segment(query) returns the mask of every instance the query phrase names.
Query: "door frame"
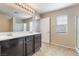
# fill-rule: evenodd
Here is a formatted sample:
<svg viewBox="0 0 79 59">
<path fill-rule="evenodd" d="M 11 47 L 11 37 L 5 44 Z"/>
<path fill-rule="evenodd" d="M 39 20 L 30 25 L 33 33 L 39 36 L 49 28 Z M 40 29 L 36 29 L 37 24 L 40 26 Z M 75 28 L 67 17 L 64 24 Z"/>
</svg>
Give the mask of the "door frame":
<svg viewBox="0 0 79 59">
<path fill-rule="evenodd" d="M 47 17 L 49 18 L 49 44 L 51 44 L 51 17 Z"/>
<path fill-rule="evenodd" d="M 75 48 L 78 54 L 79 54 L 79 49 L 77 43 L 77 20 L 78 22 L 77 17 L 79 17 L 79 16 L 75 16 Z"/>
<path fill-rule="evenodd" d="M 77 48 L 77 17 L 79 16 L 75 16 L 75 48 Z"/>
<path fill-rule="evenodd" d="M 79 17 L 79 16 L 75 16 L 75 48 L 78 49 L 77 46 L 78 48 L 77 41 L 77 21 L 78 23 L 77 17 Z"/>
</svg>

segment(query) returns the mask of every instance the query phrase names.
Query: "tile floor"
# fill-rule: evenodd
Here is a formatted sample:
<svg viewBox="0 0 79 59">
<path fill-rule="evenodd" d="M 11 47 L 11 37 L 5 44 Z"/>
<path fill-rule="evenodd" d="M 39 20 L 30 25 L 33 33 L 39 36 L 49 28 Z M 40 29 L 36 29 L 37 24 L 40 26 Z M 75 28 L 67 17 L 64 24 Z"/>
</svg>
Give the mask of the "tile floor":
<svg viewBox="0 0 79 59">
<path fill-rule="evenodd" d="M 50 45 L 45 43 L 43 43 L 41 49 L 34 54 L 33 56 L 78 56 L 78 54 L 75 49 L 67 48 L 54 45 Z"/>
</svg>

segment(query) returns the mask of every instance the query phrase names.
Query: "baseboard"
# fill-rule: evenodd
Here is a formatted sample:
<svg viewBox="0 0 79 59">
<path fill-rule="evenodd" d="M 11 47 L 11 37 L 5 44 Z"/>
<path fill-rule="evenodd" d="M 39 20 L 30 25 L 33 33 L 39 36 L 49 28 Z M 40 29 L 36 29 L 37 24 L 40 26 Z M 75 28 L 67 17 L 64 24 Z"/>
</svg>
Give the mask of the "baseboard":
<svg viewBox="0 0 79 59">
<path fill-rule="evenodd" d="M 58 44 L 52 43 L 53 44 L 43 42 L 41 42 L 46 44 L 53 45 L 60 46 L 65 48 L 74 49 L 79 55 L 79 51 L 78 48 L 75 47 L 75 48 L 70 47 Z"/>
<path fill-rule="evenodd" d="M 51 43 L 43 42 L 41 43 L 49 44 Z"/>
<path fill-rule="evenodd" d="M 51 45 L 54 45 L 63 47 L 73 49 L 77 50 L 75 49 L 77 48 L 70 47 L 63 45 L 52 43 L 41 42 L 43 43 Z"/>
<path fill-rule="evenodd" d="M 55 45 L 60 46 L 66 48 L 74 49 L 76 48 L 70 47 L 63 45 L 52 43 L 52 45 Z"/>
<path fill-rule="evenodd" d="M 76 50 L 79 55 L 79 50 L 76 46 L 75 48 Z"/>
</svg>

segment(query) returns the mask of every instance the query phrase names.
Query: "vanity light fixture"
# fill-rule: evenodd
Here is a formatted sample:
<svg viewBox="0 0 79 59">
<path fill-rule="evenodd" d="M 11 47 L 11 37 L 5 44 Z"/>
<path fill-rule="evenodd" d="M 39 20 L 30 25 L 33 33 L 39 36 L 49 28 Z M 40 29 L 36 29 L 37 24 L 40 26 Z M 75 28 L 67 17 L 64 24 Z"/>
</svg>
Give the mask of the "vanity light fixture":
<svg viewBox="0 0 79 59">
<path fill-rule="evenodd" d="M 16 5 L 28 11 L 28 12 L 32 12 L 30 13 L 35 14 L 36 11 L 28 5 L 25 3 L 13 3 Z"/>
</svg>

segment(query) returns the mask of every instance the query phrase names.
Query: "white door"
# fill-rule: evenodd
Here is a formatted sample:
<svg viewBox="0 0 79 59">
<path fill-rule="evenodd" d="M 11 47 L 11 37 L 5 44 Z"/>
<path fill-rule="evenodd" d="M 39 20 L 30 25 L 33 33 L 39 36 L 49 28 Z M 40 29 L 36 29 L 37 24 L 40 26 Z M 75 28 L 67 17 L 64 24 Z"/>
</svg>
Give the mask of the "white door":
<svg viewBox="0 0 79 59">
<path fill-rule="evenodd" d="M 40 20 L 40 28 L 42 36 L 42 42 L 49 43 L 50 41 L 50 17 L 46 17 L 48 18 L 44 18 Z"/>
</svg>

